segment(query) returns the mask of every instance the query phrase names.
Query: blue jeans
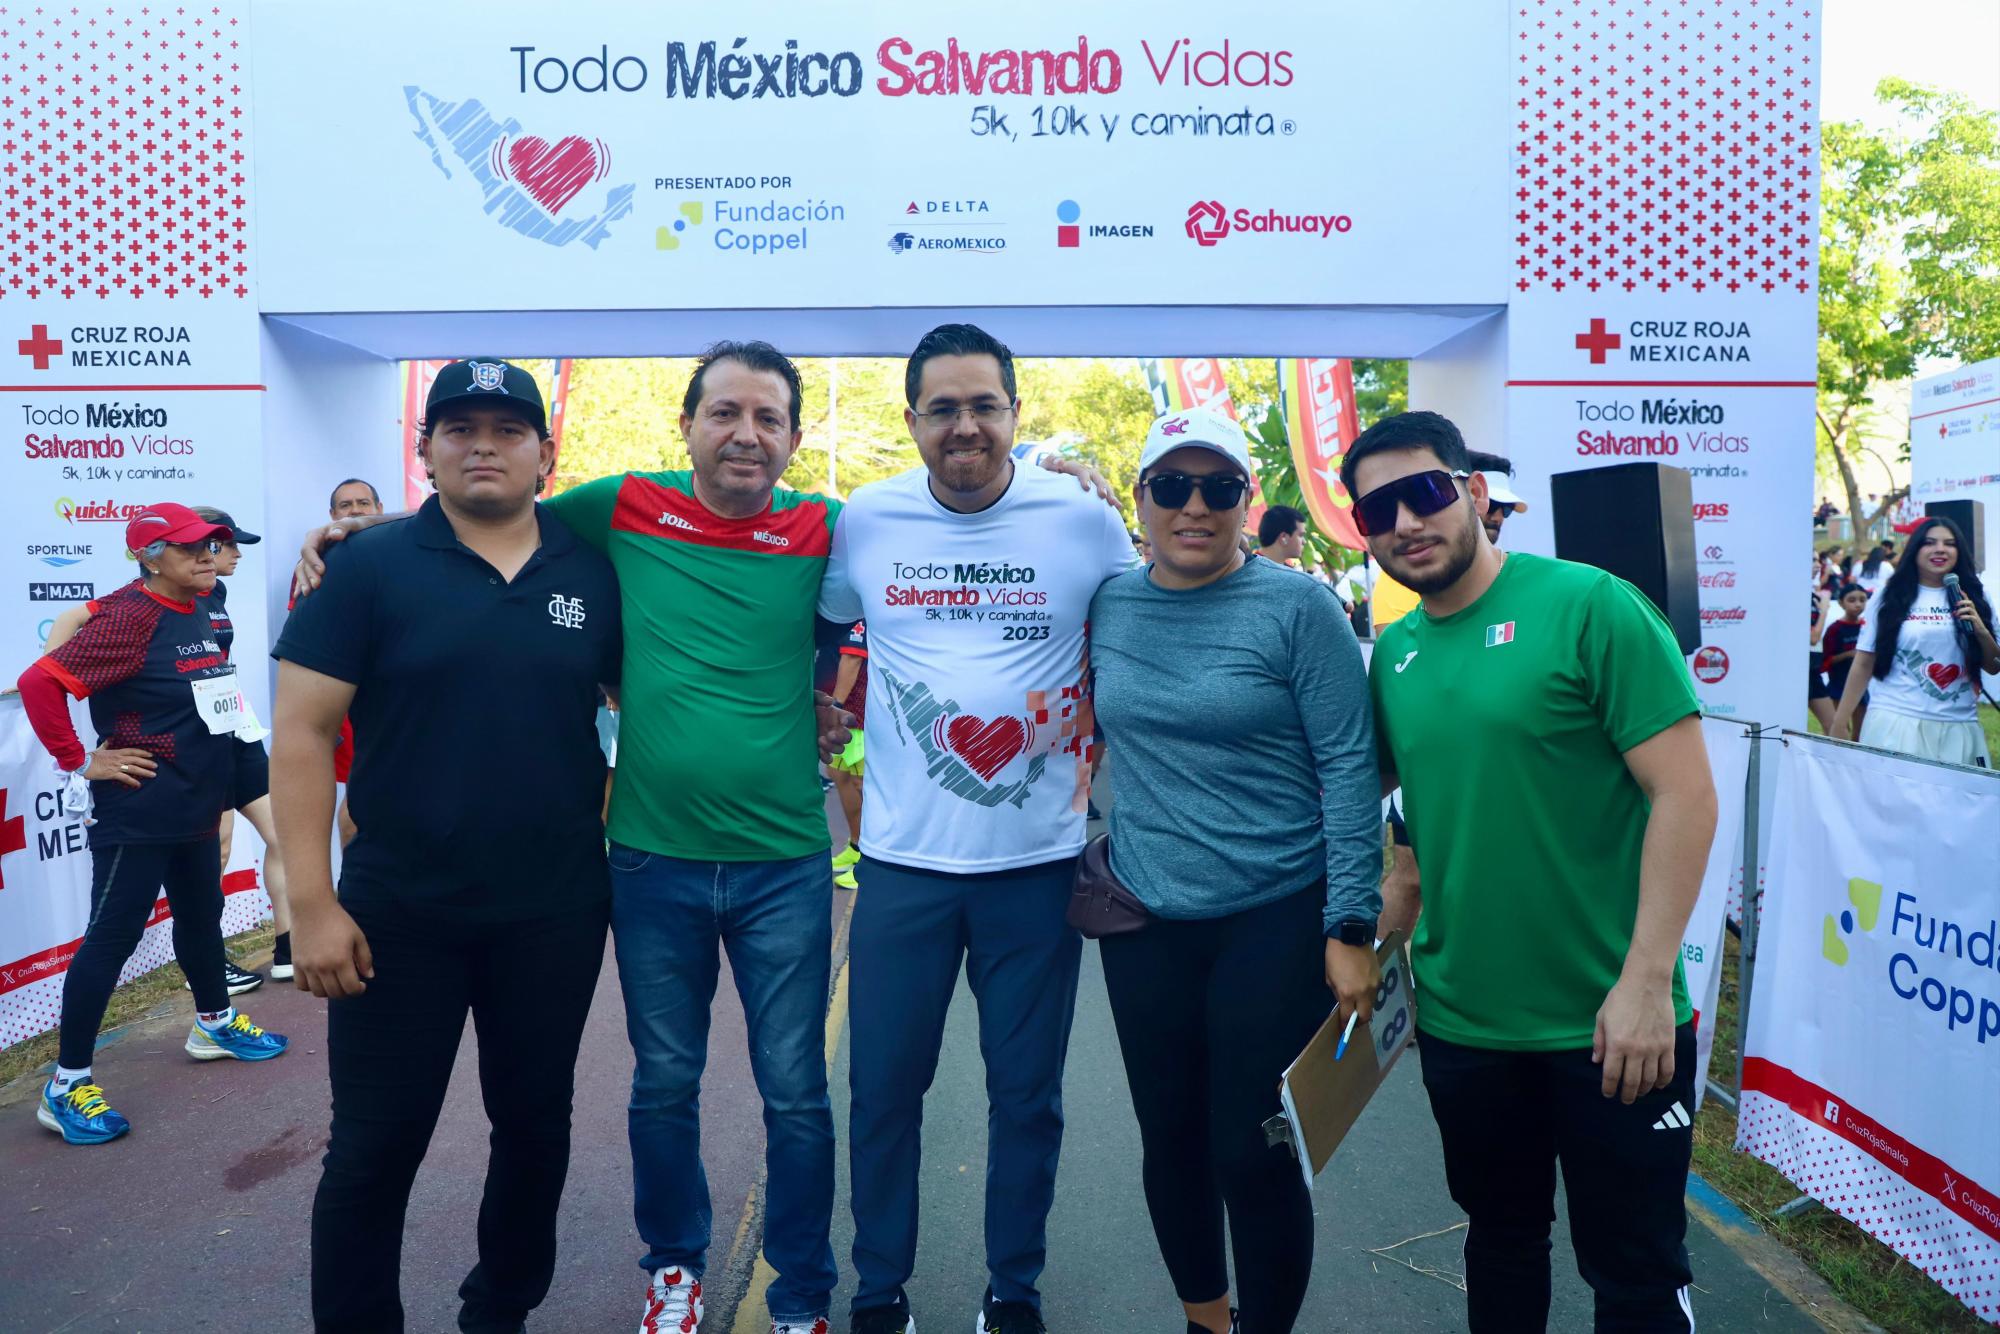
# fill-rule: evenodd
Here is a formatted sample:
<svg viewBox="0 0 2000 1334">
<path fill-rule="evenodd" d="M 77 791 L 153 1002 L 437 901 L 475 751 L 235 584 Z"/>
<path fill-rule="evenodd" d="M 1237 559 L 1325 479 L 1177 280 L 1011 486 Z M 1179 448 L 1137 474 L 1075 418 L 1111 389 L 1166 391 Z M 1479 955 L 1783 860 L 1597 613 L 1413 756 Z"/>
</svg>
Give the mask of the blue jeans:
<svg viewBox="0 0 2000 1334">
<path fill-rule="evenodd" d="M 613 843 L 610 849 L 615 947 L 636 1065 L 628 1124 L 634 1165 L 635 1222 L 647 1249 L 642 1266 L 704 1272 L 713 1212 L 700 1152 L 698 1106 L 713 999 L 719 975 L 718 943 L 726 949 L 745 1012 L 751 1069 L 763 1101 L 767 1141 L 764 1255 L 777 1274 L 766 1295 L 770 1314 L 778 1322 L 807 1323 L 827 1313 L 837 1273 L 829 1235 L 834 1186 L 834 1138 L 827 1087 L 824 1037 L 830 975 L 832 882 L 826 853 L 786 861 L 726 863 L 686 861 Z"/>
<path fill-rule="evenodd" d="M 1078 982 L 1082 938 L 1064 920 L 1076 859 L 989 873 L 949 874 L 887 864 L 864 856 L 859 873 L 867 885 L 855 905 L 850 948 L 851 1162 L 856 1311 L 897 1303 L 915 1267 L 923 1102 L 937 1069 L 947 1009 L 962 965 L 977 1004 L 989 1107 L 984 1229 L 990 1283 L 996 1299 L 1041 1304 L 1036 1284 L 1046 1261 L 1046 1230 L 1063 1134 L 1061 1088 Z"/>
</svg>

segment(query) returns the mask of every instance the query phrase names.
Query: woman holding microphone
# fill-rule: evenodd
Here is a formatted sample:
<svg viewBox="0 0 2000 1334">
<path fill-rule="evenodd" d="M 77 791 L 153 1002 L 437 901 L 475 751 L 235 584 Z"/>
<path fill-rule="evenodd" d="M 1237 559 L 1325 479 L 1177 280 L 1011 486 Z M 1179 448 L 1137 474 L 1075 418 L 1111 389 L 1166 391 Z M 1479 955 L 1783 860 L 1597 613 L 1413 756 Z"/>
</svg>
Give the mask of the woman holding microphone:
<svg viewBox="0 0 2000 1334">
<path fill-rule="evenodd" d="M 284 1053 L 287 1039 L 260 1029 L 232 1007 L 224 978 L 218 824 L 233 795 L 235 728 L 246 721 L 232 669 L 217 642 L 201 598 L 215 583 L 215 544 L 231 539 L 230 529 L 204 521 L 184 505 L 145 506 L 129 520 L 125 540 L 142 567 L 142 578 L 101 599 L 94 615 L 71 639 L 29 666 L 18 682 L 25 709 L 38 738 L 70 779 L 65 803 L 81 810 L 85 782 L 95 818 L 89 829 L 92 864 L 91 916 L 82 941 L 65 976 L 57 1070 L 38 1102 L 37 1119 L 75 1145 L 107 1143 L 131 1129 L 126 1118 L 110 1108 L 90 1071 L 95 1039 L 119 972 L 136 947 L 162 887 L 172 911 L 175 951 L 194 991 L 197 1013 L 184 1047 L 196 1059 L 264 1060 Z M 86 754 L 71 722 L 65 694 L 88 701 L 101 746 Z"/>
</svg>

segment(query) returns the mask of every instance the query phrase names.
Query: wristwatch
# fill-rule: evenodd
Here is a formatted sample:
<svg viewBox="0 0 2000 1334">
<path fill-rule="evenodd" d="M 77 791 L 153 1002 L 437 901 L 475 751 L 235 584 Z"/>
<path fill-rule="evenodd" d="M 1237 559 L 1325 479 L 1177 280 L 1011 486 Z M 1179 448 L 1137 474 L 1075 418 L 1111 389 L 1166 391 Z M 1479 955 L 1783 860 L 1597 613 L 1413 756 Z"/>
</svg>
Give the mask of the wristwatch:
<svg viewBox="0 0 2000 1334">
<path fill-rule="evenodd" d="M 1328 933 L 1329 939 L 1336 940 L 1345 945 L 1365 947 L 1373 945 L 1375 923 L 1364 919 L 1351 918 L 1336 922 Z"/>
</svg>

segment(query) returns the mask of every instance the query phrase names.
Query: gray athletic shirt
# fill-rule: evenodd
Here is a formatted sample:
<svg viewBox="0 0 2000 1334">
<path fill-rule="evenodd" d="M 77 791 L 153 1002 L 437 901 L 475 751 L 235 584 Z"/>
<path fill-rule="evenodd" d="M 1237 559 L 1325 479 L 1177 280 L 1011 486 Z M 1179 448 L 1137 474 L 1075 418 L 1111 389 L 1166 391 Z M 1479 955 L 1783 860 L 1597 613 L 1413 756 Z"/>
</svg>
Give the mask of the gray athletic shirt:
<svg viewBox="0 0 2000 1334">
<path fill-rule="evenodd" d="M 1378 916 L 1382 859 L 1380 792 L 1367 680 L 1357 640 L 1335 594 L 1310 576 L 1255 556 L 1240 569 L 1203 588 L 1171 591 L 1152 583 L 1149 565 L 1104 582 L 1092 602 L 1090 633 L 1096 716 L 1109 753 L 1111 862 L 1117 875 L 1157 916 L 1198 920 L 1240 912 L 1288 896 L 1326 876 L 1325 923 Z"/>
</svg>

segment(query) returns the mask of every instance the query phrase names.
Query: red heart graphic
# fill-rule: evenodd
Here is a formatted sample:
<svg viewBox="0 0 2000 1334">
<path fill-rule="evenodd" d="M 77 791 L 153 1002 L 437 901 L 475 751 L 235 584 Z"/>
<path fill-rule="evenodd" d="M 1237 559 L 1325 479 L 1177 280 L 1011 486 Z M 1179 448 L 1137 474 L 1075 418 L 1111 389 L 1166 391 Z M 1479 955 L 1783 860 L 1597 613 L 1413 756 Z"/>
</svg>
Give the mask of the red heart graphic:
<svg viewBox="0 0 2000 1334">
<path fill-rule="evenodd" d="M 947 748 L 983 779 L 989 781 L 1008 763 L 1026 750 L 1032 732 L 1018 717 L 1002 717 L 989 721 L 974 715 L 958 714 L 943 723 L 943 739 Z"/>
<path fill-rule="evenodd" d="M 552 145 L 536 136 L 524 136 L 509 142 L 506 152 L 508 170 L 514 182 L 552 214 L 558 213 L 587 184 L 598 175 L 600 168 L 600 145 L 594 141 L 575 136 L 566 136 Z"/>
<path fill-rule="evenodd" d="M 1949 664 L 1931 663 L 1926 669 L 1928 677 L 1941 689 L 1946 689 L 1961 676 L 1961 666 L 1955 663 Z"/>
</svg>

